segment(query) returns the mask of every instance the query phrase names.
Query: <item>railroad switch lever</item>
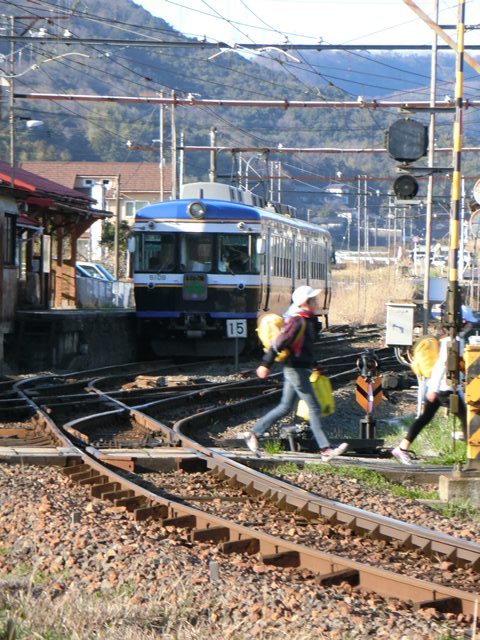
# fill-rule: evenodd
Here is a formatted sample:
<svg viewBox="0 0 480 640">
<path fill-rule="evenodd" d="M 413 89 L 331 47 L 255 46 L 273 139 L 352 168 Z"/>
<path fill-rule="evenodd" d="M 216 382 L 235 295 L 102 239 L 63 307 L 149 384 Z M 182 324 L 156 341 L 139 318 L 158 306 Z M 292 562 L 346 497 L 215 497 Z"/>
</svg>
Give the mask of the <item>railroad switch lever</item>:
<svg viewBox="0 0 480 640">
<path fill-rule="evenodd" d="M 301 426 L 297 425 L 282 428 L 280 434 L 281 438 L 285 438 L 288 439 L 289 447 L 291 452 L 297 452 L 299 449 L 295 441 L 295 436 L 301 434 L 302 430 Z"/>
<path fill-rule="evenodd" d="M 359 357 L 356 364 L 361 374 L 357 377 L 356 384 L 356 401 L 366 412 L 365 417 L 360 420 L 360 439 L 373 439 L 375 436 L 375 426 L 376 422 L 372 414 L 374 408 L 378 405 L 382 398 L 382 390 L 381 377 L 378 373 L 379 363 L 374 351 L 369 349 Z"/>
</svg>

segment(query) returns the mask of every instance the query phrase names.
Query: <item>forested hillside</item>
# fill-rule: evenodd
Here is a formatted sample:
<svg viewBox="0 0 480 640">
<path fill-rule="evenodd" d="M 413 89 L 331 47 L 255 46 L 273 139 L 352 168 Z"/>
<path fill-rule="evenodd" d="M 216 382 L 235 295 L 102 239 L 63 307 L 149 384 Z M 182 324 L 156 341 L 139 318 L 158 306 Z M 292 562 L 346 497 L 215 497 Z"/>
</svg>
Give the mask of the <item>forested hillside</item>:
<svg viewBox="0 0 480 640">
<path fill-rule="evenodd" d="M 56 0 L 32 2 L 25 0 L 9 4 L 8 14 L 19 16 L 13 21 L 4 15 L 0 33 L 28 36 L 15 44 L 14 66 L 9 63 L 10 43 L 0 42 L 3 76 L 14 76 L 15 93 L 41 92 L 117 96 L 156 96 L 161 92 L 183 96 L 191 94 L 201 98 L 317 100 L 340 101 L 374 96 L 402 100 L 404 95 L 425 97 L 429 82 L 429 56 L 415 57 L 349 52 L 312 52 L 287 56 L 279 51 L 268 51 L 255 55 L 197 47 L 166 47 L 112 46 L 75 42 L 83 38 L 179 41 L 189 42 L 160 18 L 154 17 L 130 0 L 116 0 L 112 3 L 95 0 Z M 55 159 L 122 161 L 158 161 L 159 106 L 94 102 L 17 100 L 14 105 L 17 160 Z M 174 112 L 178 136 L 183 130 L 186 145 L 208 145 L 210 128 L 217 128 L 217 144 L 228 147 L 250 146 L 263 147 L 384 147 L 385 130 L 400 114 L 391 110 L 343 109 L 294 109 L 203 107 L 178 106 Z M 282 160 L 282 172 L 298 177 L 285 191 L 285 199 L 306 207 L 314 206 L 330 177 L 363 174 L 376 177 L 394 177 L 394 162 L 381 155 L 298 154 L 293 156 L 270 155 L 270 160 Z M 187 152 L 185 161 L 187 177 L 207 179 L 209 153 Z M 3 157 L 9 158 L 9 87 L 3 87 L 0 151 Z M 451 116 L 439 118 L 438 144 L 450 145 Z M 446 57 L 441 65 L 441 92 L 451 93 L 451 64 Z M 229 175 L 235 171 L 230 153 L 220 154 L 220 174 Z M 39 43 L 35 36 L 61 37 L 71 33 L 71 43 Z M 165 110 L 165 149 L 170 145 L 170 107 Z M 28 118 L 43 121 L 43 126 L 27 129 L 24 124 Z M 151 146 L 153 150 L 136 151 L 126 146 L 129 140 L 135 145 Z M 261 172 L 260 164 L 252 163 L 251 169 Z M 370 186 L 384 189 L 385 182 Z M 414 116 L 427 122 L 428 115 Z"/>
</svg>

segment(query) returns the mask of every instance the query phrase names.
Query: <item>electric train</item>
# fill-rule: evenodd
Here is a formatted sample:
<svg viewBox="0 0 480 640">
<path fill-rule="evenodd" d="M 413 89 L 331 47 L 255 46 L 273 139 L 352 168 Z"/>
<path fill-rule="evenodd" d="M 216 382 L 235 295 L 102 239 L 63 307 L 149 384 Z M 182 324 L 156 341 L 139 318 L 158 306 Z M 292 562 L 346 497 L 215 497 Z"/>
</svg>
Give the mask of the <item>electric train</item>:
<svg viewBox="0 0 480 640">
<path fill-rule="evenodd" d="M 155 355 L 210 355 L 248 352 L 258 346 L 256 331 L 258 317 L 268 312 L 283 314 L 290 304 L 293 289 L 306 283 L 319 290 L 316 314 L 327 322 L 331 292 L 331 269 L 332 243 L 330 233 L 319 226 L 294 217 L 291 206 L 266 204 L 258 195 L 225 184 L 200 182 L 184 185 L 179 199 L 150 204 L 137 211 L 129 248 L 133 253 L 134 286 L 137 318 L 141 319 L 141 332 Z"/>
</svg>

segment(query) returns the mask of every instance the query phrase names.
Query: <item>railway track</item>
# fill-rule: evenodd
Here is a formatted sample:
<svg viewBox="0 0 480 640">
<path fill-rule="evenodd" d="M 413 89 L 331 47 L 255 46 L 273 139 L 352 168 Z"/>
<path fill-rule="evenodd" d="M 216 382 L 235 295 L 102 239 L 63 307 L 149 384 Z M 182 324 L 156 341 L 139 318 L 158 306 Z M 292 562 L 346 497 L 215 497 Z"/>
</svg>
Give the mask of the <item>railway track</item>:
<svg viewBox="0 0 480 640">
<path fill-rule="evenodd" d="M 322 584 L 350 583 L 368 591 L 413 602 L 416 608 L 430 607 L 445 612 L 473 615 L 477 595 L 480 566 L 480 545 L 397 521 L 326 499 L 244 466 L 201 442 L 199 435 L 213 424 L 239 418 L 247 409 L 271 402 L 280 392 L 274 376 L 266 385 L 248 377 L 218 385 L 205 380 L 197 385 L 188 384 L 174 388 L 147 389 L 145 395 L 133 387 L 131 372 L 118 372 L 114 377 L 89 375 L 80 380 L 70 377 L 69 382 L 57 379 L 50 385 L 43 379 L 40 387 L 28 381 L 15 387 L 19 400 L 35 412 L 36 421 L 52 439 L 75 452 L 72 463 L 63 472 L 73 481 L 90 487 L 92 497 L 106 500 L 130 513 L 138 521 L 156 517 L 163 526 L 187 529 L 191 542 L 208 542 L 218 545 L 223 553 L 257 554 L 265 564 L 281 567 L 307 568 L 317 573 Z M 98 437 L 94 431 L 109 428 L 108 441 L 130 430 L 137 435 L 145 433 L 164 446 L 181 446 L 196 454 L 194 461 L 179 461 L 180 468 L 204 471 L 217 482 L 233 487 L 239 493 L 225 496 L 225 503 L 251 501 L 254 511 L 260 505 L 303 524 L 311 534 L 301 538 L 305 543 L 288 540 L 288 534 L 274 535 L 265 527 L 243 525 L 217 511 L 207 508 L 208 499 L 177 499 L 146 488 L 133 473 L 135 465 L 131 457 L 115 461 L 98 446 Z M 312 532 L 326 527 L 335 535 L 349 530 L 370 543 L 390 546 L 410 555 L 405 566 L 420 554 L 436 559 L 440 558 L 469 574 L 471 590 L 408 576 L 408 570 L 392 572 L 336 553 L 326 553 L 312 544 Z M 333 375 L 335 380 L 352 373 L 348 363 L 344 370 Z M 81 417 L 67 419 L 81 408 Z M 328 365 L 330 369 L 338 357 L 332 357 Z M 59 399 L 58 388 L 64 394 Z"/>
</svg>

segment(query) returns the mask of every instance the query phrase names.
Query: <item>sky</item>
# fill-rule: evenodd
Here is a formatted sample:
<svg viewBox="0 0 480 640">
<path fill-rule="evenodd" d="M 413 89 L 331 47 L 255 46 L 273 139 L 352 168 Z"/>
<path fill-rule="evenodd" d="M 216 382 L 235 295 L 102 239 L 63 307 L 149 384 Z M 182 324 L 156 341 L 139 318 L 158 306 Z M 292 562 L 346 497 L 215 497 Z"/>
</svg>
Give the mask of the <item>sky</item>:
<svg viewBox="0 0 480 640">
<path fill-rule="evenodd" d="M 263 0 L 259 1 L 249 0 L 132 0 L 157 17 L 161 17 L 173 27 L 191 37 L 207 37 L 207 41 L 222 41 L 229 44 L 250 42 L 261 43 L 284 43 L 287 37 L 290 43 L 314 44 L 320 41 L 330 44 L 432 44 L 433 32 L 402 0 Z M 439 25 L 457 25 L 457 0 L 439 0 Z M 465 24 L 470 25 L 480 25 L 480 2 L 476 0 L 465 0 Z M 435 14 L 435 0 L 416 0 L 416 4 L 434 20 Z M 465 44 L 480 44 L 480 29 L 466 33 Z M 455 39 L 455 29 L 446 31 L 451 38 Z"/>
</svg>

